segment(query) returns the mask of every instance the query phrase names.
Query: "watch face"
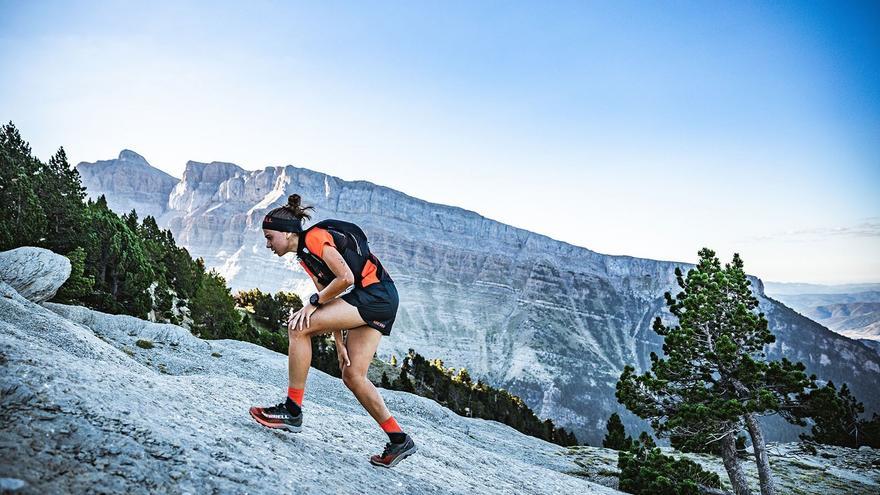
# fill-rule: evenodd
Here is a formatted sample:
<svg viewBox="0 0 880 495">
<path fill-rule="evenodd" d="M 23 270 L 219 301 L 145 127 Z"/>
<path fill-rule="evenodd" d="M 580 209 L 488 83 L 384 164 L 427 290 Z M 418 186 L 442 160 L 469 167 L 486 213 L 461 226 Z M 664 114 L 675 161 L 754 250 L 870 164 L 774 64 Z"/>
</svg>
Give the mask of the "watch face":
<svg viewBox="0 0 880 495">
<path fill-rule="evenodd" d="M 319 299 L 319 298 L 318 294 L 314 293 L 310 298 L 310 304 L 314 306 L 317 306 Z"/>
</svg>

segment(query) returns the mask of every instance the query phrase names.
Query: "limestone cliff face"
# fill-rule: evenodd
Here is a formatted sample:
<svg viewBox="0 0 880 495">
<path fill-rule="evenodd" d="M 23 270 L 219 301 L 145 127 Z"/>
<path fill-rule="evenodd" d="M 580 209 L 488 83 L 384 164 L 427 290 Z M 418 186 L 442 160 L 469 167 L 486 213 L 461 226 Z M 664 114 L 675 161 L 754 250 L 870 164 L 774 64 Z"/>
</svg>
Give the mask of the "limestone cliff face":
<svg viewBox="0 0 880 495">
<path fill-rule="evenodd" d="M 103 160 L 92 163 L 82 162 L 77 167 L 87 192 L 92 199 L 96 199 L 101 194 L 105 194 L 110 208 L 121 213 L 136 209 L 141 218 L 150 215 L 158 218 L 167 210 L 166 205 L 170 191 L 178 183 L 178 179 L 151 166 L 141 155 L 129 150 L 123 150 L 115 160 Z"/>
<path fill-rule="evenodd" d="M 402 299 L 394 334 L 381 343 L 380 356 L 403 355 L 409 347 L 428 357 L 442 357 L 448 366 L 467 367 L 472 374 L 519 395 L 541 416 L 573 429 L 581 440 L 600 443 L 607 417 L 619 408 L 614 397 L 614 385 L 625 363 L 645 367 L 650 351 L 660 352 L 659 338 L 651 329 L 652 318 L 664 312 L 663 292 L 678 293 L 673 268 L 691 269 L 690 264 L 602 254 L 497 222 L 470 211 L 426 202 L 369 182 L 348 181 L 294 166 L 247 171 L 230 164 L 189 163 L 183 179 L 171 194 L 164 223 L 194 256 L 203 256 L 209 266 L 217 267 L 234 289 L 293 290 L 305 296 L 314 288 L 290 256 L 281 260 L 265 248 L 259 225 L 264 214 L 295 192 L 318 211 L 313 221 L 334 217 L 359 223 L 370 237 L 371 247 L 395 279 Z M 770 353 L 804 361 L 810 371 L 836 381 L 848 381 L 871 410 L 878 410 L 880 401 L 871 390 L 880 380 L 880 357 L 865 346 L 830 332 L 763 294 L 763 284 L 753 277 L 753 286 L 779 340 Z M 793 439 L 794 430 L 772 428 L 770 438 Z"/>
</svg>

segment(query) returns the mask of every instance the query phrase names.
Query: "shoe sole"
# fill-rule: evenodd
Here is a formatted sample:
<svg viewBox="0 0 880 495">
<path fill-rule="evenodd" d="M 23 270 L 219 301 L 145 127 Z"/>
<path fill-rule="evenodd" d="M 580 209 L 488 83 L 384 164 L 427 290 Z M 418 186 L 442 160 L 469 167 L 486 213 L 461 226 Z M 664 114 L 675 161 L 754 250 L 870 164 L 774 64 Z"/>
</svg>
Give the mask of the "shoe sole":
<svg viewBox="0 0 880 495">
<path fill-rule="evenodd" d="M 408 457 L 418 451 L 418 446 L 414 444 L 413 448 L 403 452 L 392 461 L 388 464 L 379 463 L 373 462 L 372 458 L 369 462 L 373 465 L 388 468 L 394 467 L 396 465 L 401 461 L 407 457 Z"/>
<path fill-rule="evenodd" d="M 249 412 L 252 418 L 260 424 L 266 427 L 274 429 L 280 429 L 295 433 L 301 432 L 302 428 L 301 426 L 297 427 L 298 426 L 291 425 L 284 423 L 271 423 L 262 418 L 258 416 L 251 410 Z"/>
</svg>

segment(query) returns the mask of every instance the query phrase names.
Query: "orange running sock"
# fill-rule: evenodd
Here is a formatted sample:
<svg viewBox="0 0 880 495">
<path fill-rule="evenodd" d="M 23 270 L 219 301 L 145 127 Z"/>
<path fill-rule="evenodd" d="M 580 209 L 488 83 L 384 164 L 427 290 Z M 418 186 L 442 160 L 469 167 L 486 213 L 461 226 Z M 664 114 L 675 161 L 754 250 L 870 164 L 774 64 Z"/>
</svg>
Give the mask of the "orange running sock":
<svg viewBox="0 0 880 495">
<path fill-rule="evenodd" d="M 406 439 L 406 435 L 401 429 L 392 415 L 385 422 L 380 423 L 380 427 L 385 431 L 389 438 L 392 443 L 403 443 Z"/>
<path fill-rule="evenodd" d="M 402 431 L 393 416 L 390 416 L 385 422 L 380 423 L 380 427 L 387 433 L 398 433 Z"/>
<path fill-rule="evenodd" d="M 302 406 L 303 399 L 304 393 L 304 389 L 300 389 L 288 387 L 288 397 L 299 406 Z"/>
</svg>

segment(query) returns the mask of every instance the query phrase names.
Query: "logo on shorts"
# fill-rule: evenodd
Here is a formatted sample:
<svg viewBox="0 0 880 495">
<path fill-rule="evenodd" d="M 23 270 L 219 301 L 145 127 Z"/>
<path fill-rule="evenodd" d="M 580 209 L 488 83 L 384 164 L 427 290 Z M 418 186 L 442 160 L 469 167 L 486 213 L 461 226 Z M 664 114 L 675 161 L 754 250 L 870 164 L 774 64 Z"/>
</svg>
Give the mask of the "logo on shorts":
<svg viewBox="0 0 880 495">
<path fill-rule="evenodd" d="M 375 319 L 372 323 L 384 329 L 386 326 L 385 324 L 379 321 L 375 321 Z"/>
</svg>

